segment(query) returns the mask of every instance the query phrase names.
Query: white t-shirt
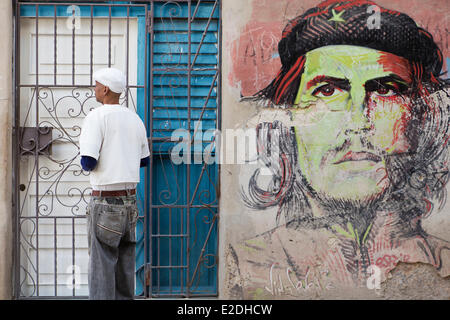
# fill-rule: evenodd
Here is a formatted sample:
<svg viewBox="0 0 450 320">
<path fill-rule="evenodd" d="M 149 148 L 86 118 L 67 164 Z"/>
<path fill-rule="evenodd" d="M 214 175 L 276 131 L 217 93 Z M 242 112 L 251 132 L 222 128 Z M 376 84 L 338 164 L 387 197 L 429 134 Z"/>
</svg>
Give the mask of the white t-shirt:
<svg viewBox="0 0 450 320">
<path fill-rule="evenodd" d="M 123 106 L 117 105 L 105 105 L 92 110 L 85 118 L 83 124 L 80 137 L 80 152 L 81 156 L 89 156 L 97 159 L 97 165 L 95 169 L 90 172 L 90 183 L 94 186 L 101 186 L 122 183 L 138 183 L 139 179 L 140 159 L 150 156 L 145 126 L 142 121 L 136 113 Z"/>
</svg>

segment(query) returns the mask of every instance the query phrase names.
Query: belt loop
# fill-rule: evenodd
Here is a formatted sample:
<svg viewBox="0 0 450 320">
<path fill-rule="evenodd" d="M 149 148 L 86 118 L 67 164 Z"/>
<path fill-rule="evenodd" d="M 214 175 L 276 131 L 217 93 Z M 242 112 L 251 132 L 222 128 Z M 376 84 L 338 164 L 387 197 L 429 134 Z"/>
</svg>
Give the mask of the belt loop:
<svg viewBox="0 0 450 320">
<path fill-rule="evenodd" d="M 126 191 L 127 197 L 129 197 L 130 196 L 131 190 L 129 189 L 125 189 Z"/>
</svg>

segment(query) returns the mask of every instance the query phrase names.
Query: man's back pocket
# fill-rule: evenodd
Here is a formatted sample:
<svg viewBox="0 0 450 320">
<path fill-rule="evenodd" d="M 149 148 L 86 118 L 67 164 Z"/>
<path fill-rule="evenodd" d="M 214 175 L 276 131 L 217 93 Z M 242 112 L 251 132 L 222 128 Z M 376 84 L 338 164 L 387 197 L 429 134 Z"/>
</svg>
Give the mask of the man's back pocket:
<svg viewBox="0 0 450 320">
<path fill-rule="evenodd" d="M 125 230 L 126 216 L 127 212 L 125 207 L 121 206 L 99 204 L 95 211 L 96 217 L 96 224 L 95 226 L 97 239 L 101 242 L 109 246 L 114 247 L 118 247 L 121 239 Z"/>
</svg>

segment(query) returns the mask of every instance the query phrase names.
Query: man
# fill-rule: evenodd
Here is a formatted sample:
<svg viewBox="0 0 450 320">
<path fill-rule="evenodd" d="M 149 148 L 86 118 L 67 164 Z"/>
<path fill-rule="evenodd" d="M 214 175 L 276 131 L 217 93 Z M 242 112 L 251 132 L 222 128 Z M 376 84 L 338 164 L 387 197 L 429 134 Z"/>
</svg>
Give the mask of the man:
<svg viewBox="0 0 450 320">
<path fill-rule="evenodd" d="M 94 73 L 96 100 L 104 105 L 91 111 L 85 118 L 80 138 L 80 144 L 81 164 L 84 170 L 90 171 L 90 182 L 92 186 L 92 197 L 87 209 L 88 237 L 90 258 L 89 263 L 89 299 L 133 299 L 134 295 L 135 267 L 135 250 L 136 238 L 135 231 L 138 212 L 136 201 L 136 186 L 139 181 L 139 168 L 147 163 L 149 159 L 149 151 L 145 126 L 136 113 L 119 104 L 120 95 L 126 88 L 125 78 L 121 71 L 113 68 L 105 68 Z"/>
<path fill-rule="evenodd" d="M 289 22 L 284 30 L 278 48 L 283 68 L 272 82 L 252 98 L 267 107 L 285 109 L 289 119 L 260 124 L 257 129 L 259 159 L 272 171 L 272 181 L 267 187 L 260 183 L 260 170 L 255 171 L 242 191 L 243 200 L 249 207 L 259 210 L 277 206 L 279 227 L 264 234 L 231 247 L 228 255 L 229 263 L 234 264 L 238 272 L 230 271 L 229 279 L 234 293 L 239 292 L 245 297 L 287 295 L 298 296 L 311 288 L 322 290 L 349 286 L 364 287 L 376 268 L 382 281 L 398 262 L 423 262 L 433 264 L 443 276 L 450 274 L 450 244 L 429 235 L 421 227 L 421 218 L 432 212 L 433 202 L 442 205 L 445 199 L 445 185 L 448 180 L 448 99 L 445 91 L 449 86 L 439 78 L 442 66 L 442 54 L 429 33 L 417 26 L 413 20 L 404 14 L 379 7 L 381 17 L 378 29 L 368 25 L 369 7 L 377 5 L 370 1 L 326 1 Z"/>
</svg>

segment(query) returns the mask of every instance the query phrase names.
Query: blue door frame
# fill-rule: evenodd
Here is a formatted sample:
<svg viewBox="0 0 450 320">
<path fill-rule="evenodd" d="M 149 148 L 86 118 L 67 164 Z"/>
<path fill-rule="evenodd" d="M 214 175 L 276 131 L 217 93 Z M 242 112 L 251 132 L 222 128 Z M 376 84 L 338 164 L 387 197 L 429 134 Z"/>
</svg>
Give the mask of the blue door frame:
<svg viewBox="0 0 450 320">
<path fill-rule="evenodd" d="M 219 165 L 215 163 L 210 164 L 198 159 L 199 152 L 209 148 L 209 155 L 215 157 L 214 132 L 220 128 L 220 1 L 143 1 L 130 6 L 127 1 L 103 3 L 73 1 L 69 4 L 52 3 L 46 4 L 20 4 L 20 17 L 71 17 L 69 5 L 77 6 L 76 16 L 90 18 L 108 17 L 137 18 L 138 28 L 138 61 L 136 111 L 146 124 L 152 155 L 149 168 L 141 169 L 141 182 L 138 186 L 139 217 L 137 229 L 136 264 L 136 296 L 142 297 L 183 296 L 216 296 L 218 283 L 218 205 Z M 178 129 L 184 129 L 194 143 L 192 149 L 198 155 L 188 154 L 191 163 L 173 164 L 169 153 L 179 142 L 173 140 L 172 133 Z"/>
</svg>

